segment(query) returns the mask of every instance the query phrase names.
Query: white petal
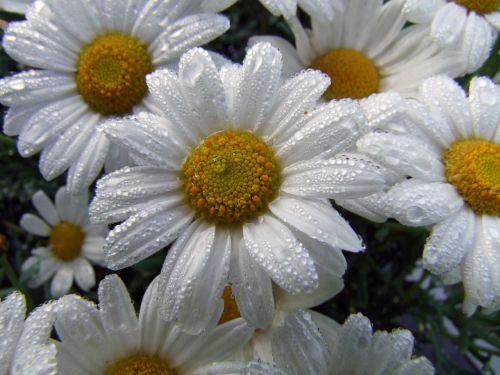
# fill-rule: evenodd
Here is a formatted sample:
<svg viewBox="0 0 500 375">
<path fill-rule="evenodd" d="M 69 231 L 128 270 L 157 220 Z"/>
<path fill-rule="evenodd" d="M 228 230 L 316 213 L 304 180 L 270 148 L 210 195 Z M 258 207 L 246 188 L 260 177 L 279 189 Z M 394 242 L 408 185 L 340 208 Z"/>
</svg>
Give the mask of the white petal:
<svg viewBox="0 0 500 375">
<path fill-rule="evenodd" d="M 410 361 L 405 362 L 403 365 L 398 368 L 398 375 L 431 375 L 435 374 L 435 370 L 433 365 L 427 358 L 423 357 L 419 357 L 414 359 Z"/>
<path fill-rule="evenodd" d="M 385 186 L 384 169 L 364 155 L 358 154 L 349 154 L 345 153 L 337 156 L 328 160 L 322 160 L 298 163 L 283 170 L 284 180 L 280 190 L 288 193 L 300 196 L 315 198 L 355 198 L 370 195 L 382 190 Z"/>
<path fill-rule="evenodd" d="M 307 67 L 301 60 L 295 48 L 292 44 L 286 40 L 280 37 L 274 36 L 251 36 L 248 41 L 248 48 L 258 43 L 268 43 L 278 49 L 282 55 L 283 59 L 283 66 L 282 75 L 285 77 L 292 77 L 296 74 L 302 70 Z"/>
<path fill-rule="evenodd" d="M 76 63 L 76 55 L 71 51 L 58 43 L 54 38 L 50 38 L 36 30 L 27 22 L 16 22 L 10 23 L 3 39 L 3 46 L 9 55 L 13 59 L 26 65 L 44 69 L 71 73 L 75 71 Z M 53 30 L 50 34 L 54 35 Z M 47 30 L 50 27 L 46 26 Z"/>
<path fill-rule="evenodd" d="M 484 15 L 484 16 L 496 29 L 500 29 L 500 12 L 498 11 Z"/>
<path fill-rule="evenodd" d="M 447 273 L 460 265 L 467 252 L 471 250 L 475 242 L 477 228 L 476 230 L 474 213 L 465 207 L 455 215 L 453 215 L 446 220 L 438 224 L 434 227 L 430 236 L 426 243 L 423 255 L 423 261 L 424 267 L 432 272 L 440 275 Z"/>
<path fill-rule="evenodd" d="M 350 251 L 357 252 L 361 250 L 363 246 L 357 235 L 349 225 L 328 202 L 319 201 L 310 201 L 306 199 L 299 199 L 292 197 L 283 196 L 279 197 L 269 205 L 269 210 L 284 222 L 294 227 L 308 236 L 335 248 L 339 248 Z"/>
<path fill-rule="evenodd" d="M 268 327 L 272 324 L 274 309 L 274 301 L 271 280 L 264 270 L 251 257 L 246 248 L 243 240 L 240 234 L 233 233 L 232 242 L 233 240 L 229 276 L 232 292 L 235 297 L 241 316 L 247 321 L 250 326 L 263 329 Z"/>
<path fill-rule="evenodd" d="M 30 233 L 41 236 L 48 236 L 50 231 L 50 227 L 41 219 L 39 217 L 29 213 L 23 215 L 20 222 L 21 227 Z"/>
<path fill-rule="evenodd" d="M 60 297 L 67 293 L 71 287 L 73 283 L 74 273 L 73 268 L 67 264 L 63 264 L 56 272 L 54 277 L 52 280 L 50 288 L 51 295 L 54 297 Z"/>
<path fill-rule="evenodd" d="M 498 304 L 500 297 L 500 254 L 498 250 L 500 246 L 500 220 L 496 217 L 492 217 L 484 214 L 477 223 L 476 242 L 465 258 L 462 271 L 462 275 L 467 299 L 474 304 L 485 307 L 489 307 Z"/>
<path fill-rule="evenodd" d="M 275 105 L 271 112 L 267 121 L 263 126 L 263 131 L 265 135 L 265 140 L 273 144 L 279 144 L 288 140 L 297 130 L 302 122 L 306 120 L 306 113 L 312 112 L 317 102 L 330 83 L 329 78 L 324 74 L 318 71 L 310 70 L 302 72 L 287 80 L 283 84 L 278 90 L 275 96 Z"/>
<path fill-rule="evenodd" d="M 273 103 L 273 99 L 276 93 L 281 75 L 282 61 L 281 55 L 278 50 L 267 43 L 254 45 L 247 53 L 243 63 L 239 85 L 234 104 L 235 115 L 235 123 L 246 128 L 257 132 L 263 125 L 267 121 L 267 117 Z"/>
<path fill-rule="evenodd" d="M 196 48 L 189 51 L 183 55 L 179 64 L 179 78 L 183 85 L 188 102 L 189 109 L 191 113 L 191 124 L 199 129 L 199 133 L 206 137 L 223 127 L 228 125 L 228 113 L 224 89 L 216 66 L 207 51 L 200 48 Z"/>
<path fill-rule="evenodd" d="M 69 169 L 67 179 L 67 189 L 74 194 L 76 194 L 89 187 L 102 170 L 110 145 L 109 140 L 102 134 L 96 131 L 88 140 L 86 146 L 72 163 Z"/>
<path fill-rule="evenodd" d="M 464 204 L 462 199 L 453 186 L 447 183 L 435 182 L 430 183 L 415 179 L 408 179 L 396 185 L 387 193 L 386 197 L 387 211 L 402 224 L 412 226 L 422 226 L 431 225 L 444 220 L 458 211 Z"/>
<path fill-rule="evenodd" d="M 191 220 L 194 213 L 189 207 L 176 201 L 161 200 L 155 205 L 149 207 L 130 217 L 123 223 L 114 227 L 106 239 L 105 252 L 105 263 L 111 269 L 115 270 L 124 268 L 133 265 L 155 253 L 175 240 L 185 229 Z"/>
<path fill-rule="evenodd" d="M 88 291 L 95 286 L 95 275 L 94 270 L 90 263 L 86 259 L 82 258 L 79 258 L 73 261 L 74 266 L 75 278 L 76 284 L 84 291 Z"/>
<path fill-rule="evenodd" d="M 228 230 L 216 227 L 202 220 L 196 220 L 177 241 L 169 251 L 160 276 L 159 289 L 162 294 L 161 298 L 162 304 L 161 314 L 167 321 L 174 321 L 181 325 L 183 330 L 192 334 L 197 334 L 203 330 L 212 319 L 217 307 L 218 300 L 226 283 L 231 249 L 231 239 Z"/>
<path fill-rule="evenodd" d="M 436 12 L 431 27 L 431 34 L 434 40 L 442 46 L 452 46 L 463 34 L 467 19 L 467 12 L 466 8 L 452 2 L 450 2 Z"/>
<path fill-rule="evenodd" d="M 263 5 L 275 16 L 283 16 L 287 18 L 295 14 L 296 12 L 297 0 L 260 0 Z"/>
<path fill-rule="evenodd" d="M 86 222 L 88 215 L 88 192 L 84 191 L 76 195 L 69 192 L 65 187 L 61 187 L 56 194 L 55 201 L 57 210 L 61 219 L 77 225 L 82 225 Z"/>
<path fill-rule="evenodd" d="M 5 300 L 0 303 L 0 370 L 2 374 L 7 374 L 9 370 L 10 365 L 17 343 L 17 342 L 22 330 L 26 311 L 25 297 L 19 292 L 14 292 L 8 296 Z"/>
<path fill-rule="evenodd" d="M 224 324 L 218 326 L 213 330 L 209 334 L 205 339 L 206 345 L 203 345 L 200 350 L 193 359 L 186 364 L 190 368 L 195 368 L 199 366 L 213 362 L 220 361 L 221 359 L 230 357 L 231 355 L 244 347 L 252 336 L 255 331 L 247 325 L 243 319 L 235 319 Z"/>
<path fill-rule="evenodd" d="M 332 2 L 329 0 L 298 0 L 299 5 L 305 12 L 314 17 L 319 16 L 323 17 L 327 20 L 331 22 L 334 18 L 335 11 L 339 11 L 343 10 L 344 4 L 337 2 Z"/>
<path fill-rule="evenodd" d="M 409 21 L 416 23 L 430 23 L 432 20 L 434 15 L 439 8 L 444 4 L 444 0 L 406 0 L 404 5 L 403 12 Z"/>
<path fill-rule="evenodd" d="M 318 328 L 308 313 L 301 311 L 287 316 L 283 327 L 276 327 L 273 331 L 272 340 L 273 356 L 277 365 L 288 372 L 295 374 L 327 374 L 330 370 L 330 355 L 325 341 L 320 333 Z"/>
<path fill-rule="evenodd" d="M 467 64 L 467 71 L 472 73 L 473 72 L 480 68 L 490 55 L 494 43 L 497 35 L 497 30 L 494 30 L 484 17 L 479 15 L 474 12 L 470 12 L 467 18 L 467 23 L 465 29 L 465 33 L 462 40 L 461 51 L 466 54 Z"/>
<path fill-rule="evenodd" d="M 0 80 L 0 101 L 7 106 L 26 106 L 55 100 L 75 92 L 76 88 L 74 78 L 68 75 L 49 71 L 45 71 L 29 70 Z"/>
<path fill-rule="evenodd" d="M 401 174 L 432 181 L 444 181 L 444 167 L 441 161 L 442 155 L 437 153 L 424 141 L 414 136 L 383 133 L 374 133 L 365 134 L 356 144 L 360 152 L 366 153 L 377 162 L 387 166 Z"/>
<path fill-rule="evenodd" d="M 432 109 L 445 115 L 447 121 L 452 125 L 457 137 L 468 138 L 472 137 L 472 119 L 465 93 L 461 87 L 453 79 L 443 76 L 438 76 L 427 79 L 423 82 L 420 89 L 425 103 Z"/>
<path fill-rule="evenodd" d="M 374 222 L 381 223 L 388 219 L 384 203 L 384 192 L 376 193 L 365 197 L 353 199 L 336 199 L 335 202 L 338 205 L 352 212 L 369 220 Z"/>
<path fill-rule="evenodd" d="M 361 134 L 361 130 L 365 127 L 366 120 L 360 106 L 352 100 L 342 100 L 340 101 L 332 101 L 309 114 L 305 119 L 305 124 L 288 137 L 286 142 L 278 147 L 277 156 L 287 165 L 304 160 L 309 160 L 316 157 L 324 159 L 328 158 L 351 147 Z"/>
<path fill-rule="evenodd" d="M 281 287 L 290 293 L 297 293 L 314 289 L 318 286 L 318 277 L 314 263 L 309 254 L 302 244 L 298 241 L 288 227 L 270 215 L 264 215 L 259 218 L 257 223 L 248 223 L 243 226 L 243 235 L 246 247 L 249 253 L 258 264 L 263 267 L 272 279 Z"/>
<path fill-rule="evenodd" d="M 476 137 L 488 140 L 492 140 L 495 133 L 498 130 L 500 122 L 500 96 L 500 86 L 496 84 L 486 77 L 475 77 L 471 80 L 469 92 L 469 100 L 472 116 L 472 122 L 474 133 Z"/>
<path fill-rule="evenodd" d="M 98 223 L 111 223 L 121 221 L 136 213 L 153 205 L 160 201 L 171 200 L 179 200 L 179 197 L 168 195 L 169 192 L 180 188 L 180 182 L 178 177 L 174 174 L 162 168 L 145 166 L 143 167 L 125 168 L 111 173 L 103 177 L 97 182 L 96 195 L 90 207 L 89 211 L 93 222 Z M 137 181 L 142 181 L 139 187 Z"/>
<path fill-rule="evenodd" d="M 165 29 L 155 40 L 150 47 L 152 54 L 152 61 L 154 65 L 159 65 L 176 58 L 189 49 L 206 43 L 214 39 L 229 29 L 229 20 L 225 17 L 221 15 L 209 13 L 202 13 L 188 15 L 169 25 Z"/>
<path fill-rule="evenodd" d="M 33 204 L 44 220 L 52 226 L 54 226 L 60 222 L 60 219 L 55 207 L 52 202 L 43 191 L 39 190 L 33 195 L 32 200 Z"/>
<path fill-rule="evenodd" d="M 132 301 L 126 287 L 117 275 L 113 274 L 107 276 L 100 282 L 98 291 L 100 307 L 100 315 L 105 331 L 109 334 L 118 332 L 122 333 L 137 332 L 139 328 L 138 321 L 133 305 Z"/>
</svg>

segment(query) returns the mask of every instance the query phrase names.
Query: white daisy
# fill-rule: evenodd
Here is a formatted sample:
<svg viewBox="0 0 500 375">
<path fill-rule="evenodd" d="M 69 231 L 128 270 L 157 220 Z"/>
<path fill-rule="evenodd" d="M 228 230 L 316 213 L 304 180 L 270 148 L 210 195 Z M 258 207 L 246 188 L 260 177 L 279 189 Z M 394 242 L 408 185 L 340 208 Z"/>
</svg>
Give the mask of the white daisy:
<svg viewBox="0 0 500 375">
<path fill-rule="evenodd" d="M 34 2 L 34 0 L 0 0 L 0 9 L 6 10 L 6 11 L 15 13 L 24 14 L 28 6 Z"/>
<path fill-rule="evenodd" d="M 472 314 L 478 304 L 492 311 L 500 309 L 500 94 L 500 87 L 487 78 L 475 78 L 471 81 L 468 99 L 460 87 L 451 79 L 444 77 L 434 77 L 422 83 L 420 94 L 424 105 L 414 101 L 386 97 L 379 104 L 384 106 L 384 111 L 378 110 L 378 114 L 370 115 L 372 124 L 382 130 L 367 135 L 358 141 L 359 149 L 402 175 L 412 177 L 399 182 L 387 192 L 384 201 L 387 213 L 405 225 L 416 226 L 433 226 L 431 234 L 425 246 L 423 257 L 424 267 L 448 281 L 463 281 L 465 290 L 464 312 Z"/>
<path fill-rule="evenodd" d="M 101 128 L 114 142 L 129 148 L 132 156 L 145 166 L 123 169 L 100 179 L 90 211 L 94 220 L 109 223 L 127 220 L 113 229 L 107 239 L 105 261 L 112 270 L 130 266 L 166 246 L 179 237 L 168 253 L 160 282 L 164 304 L 163 315 L 168 320 L 175 320 L 194 331 L 201 329 L 207 320 L 205 313 L 214 310 L 225 285 L 230 283 L 243 316 L 272 310 L 271 280 L 289 293 L 309 292 L 318 287 L 318 271 L 322 263 L 329 264 L 336 248 L 352 251 L 362 250 L 361 241 L 346 222 L 331 206 L 326 198 L 364 196 L 384 188 L 384 170 L 370 160 L 348 152 L 360 134 L 365 120 L 358 105 L 350 100 L 332 102 L 315 109 L 316 102 L 329 84 L 329 79 L 318 71 L 305 71 L 286 81 L 281 81 L 281 53 L 268 44 L 260 44 L 250 49 L 242 65 L 226 65 L 219 72 L 206 50 L 193 49 L 181 57 L 178 75 L 166 70 L 153 73 L 146 79 L 152 96 L 165 117 L 144 113 L 118 121 L 110 121 Z M 253 319 L 257 327 L 268 327 L 269 321 L 260 322 L 258 316 Z"/>
<path fill-rule="evenodd" d="M 500 0 L 455 0 L 451 1 L 441 0 L 405 0 L 403 11 L 410 22 L 428 25 L 433 39 L 440 45 L 460 50 L 464 56 L 467 63 L 467 72 L 472 72 L 478 69 L 486 60 L 489 56 L 500 27 Z"/>
<path fill-rule="evenodd" d="M 152 374 L 173 375 L 243 373 L 246 367 L 244 363 L 223 361 L 235 351 L 245 345 L 252 333 L 241 318 L 215 327 L 220 311 L 210 317 L 211 323 L 207 330 L 197 335 L 184 334 L 175 324 L 168 323 L 160 318 L 156 282 L 156 278 L 144 294 L 138 318 L 125 286 L 117 275 L 109 275 L 99 283 L 99 310 L 94 303 L 74 295 L 65 296 L 61 300 L 55 327 L 61 342 L 58 347 L 58 360 L 59 374 L 88 375 Z"/>
<path fill-rule="evenodd" d="M 111 145 L 101 132 L 96 131 L 97 125 L 110 117 L 127 115 L 150 106 L 145 78 L 146 74 L 161 66 L 174 63 L 183 51 L 214 39 L 229 28 L 228 19 L 213 12 L 232 4 L 235 0 L 163 1 L 150 0 L 132 1 L 108 0 L 85 1 L 77 0 L 44 0 L 35 2 L 26 13 L 27 21 L 10 23 L 3 39 L 3 45 L 8 54 L 17 61 L 39 69 L 23 72 L 0 81 L 0 102 L 10 107 L 5 119 L 4 132 L 9 135 L 18 135 L 18 152 L 26 158 L 42 150 L 39 166 L 42 174 L 46 179 L 52 179 L 69 168 L 67 183 L 69 189 L 75 192 L 88 187 L 100 172 L 104 162 L 110 169 L 130 163 L 125 151 Z"/>
<path fill-rule="evenodd" d="M 53 276 L 50 289 L 52 296 L 57 297 L 67 294 L 73 283 L 73 278 L 82 290 L 87 291 L 95 285 L 95 274 L 91 263 L 102 265 L 104 256 L 104 241 L 107 231 L 106 226 L 90 224 L 88 214 L 88 194 L 73 195 L 67 191 L 65 187 L 61 187 L 56 193 L 55 206 L 43 192 L 39 191 L 34 194 L 32 200 L 35 207 L 43 219 L 30 213 L 23 215 L 20 223 L 23 228 L 34 235 L 48 237 L 48 246 L 35 248 L 31 256 L 23 263 L 22 268 L 23 272 L 35 272 L 28 286 L 33 288 L 38 287 Z"/>
<path fill-rule="evenodd" d="M 352 98 L 357 99 L 367 97 L 374 93 L 393 90 L 406 94 L 413 94 L 421 80 L 436 74 L 445 74 L 455 77 L 464 73 L 463 61 L 450 51 L 439 48 L 431 39 L 425 26 L 416 25 L 405 28 L 406 21 L 402 12 L 403 0 L 329 0 L 330 5 L 337 7 L 333 20 L 329 20 L 319 8 L 310 13 L 312 29 L 305 29 L 295 15 L 286 19 L 294 34 L 296 47 L 279 37 L 269 36 L 251 38 L 250 44 L 262 41 L 268 41 L 280 49 L 283 54 L 285 74 L 291 75 L 307 67 L 321 70 L 330 76 L 332 83 L 324 95 L 326 99 Z"/>
<path fill-rule="evenodd" d="M 25 322 L 26 306 L 24 295 L 14 292 L 3 301 L 0 301 L 0 375 L 54 375 L 57 371 L 57 363 L 56 358 L 57 348 L 50 336 L 55 318 L 56 306 L 55 302 L 49 302 L 33 310 Z"/>
</svg>

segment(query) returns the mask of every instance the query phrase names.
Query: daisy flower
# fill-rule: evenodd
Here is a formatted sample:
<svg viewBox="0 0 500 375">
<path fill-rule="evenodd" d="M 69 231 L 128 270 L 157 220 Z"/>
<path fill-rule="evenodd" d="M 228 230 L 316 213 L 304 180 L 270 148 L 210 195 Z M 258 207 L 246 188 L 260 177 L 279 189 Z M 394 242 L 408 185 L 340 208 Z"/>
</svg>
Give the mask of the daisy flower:
<svg viewBox="0 0 500 375">
<path fill-rule="evenodd" d="M 233 353 L 245 345 L 252 333 L 241 318 L 215 327 L 219 313 L 210 317 L 212 323 L 207 330 L 197 335 L 184 334 L 175 324 L 168 323 L 160 318 L 156 283 L 156 279 L 147 289 L 142 300 L 138 318 L 125 286 L 117 275 L 109 275 L 100 282 L 98 291 L 99 301 L 99 308 L 93 303 L 74 295 L 65 296 L 61 300 L 55 325 L 56 330 L 61 342 L 58 347 L 58 360 L 59 374 L 86 375 L 156 374 L 171 375 L 244 373 L 246 365 L 242 363 L 223 361 Z"/>
<path fill-rule="evenodd" d="M 25 321 L 26 309 L 25 297 L 17 291 L 8 296 L 4 301 L 0 301 L 0 375 L 17 374 L 44 375 L 54 375 L 57 371 L 57 362 L 56 358 L 57 348 L 50 336 L 55 318 L 56 306 L 55 302 L 49 302 L 33 310 Z"/>
<path fill-rule="evenodd" d="M 332 102 L 313 109 L 330 80 L 318 71 L 305 71 L 286 81 L 281 80 L 281 53 L 268 44 L 258 44 L 250 49 L 242 65 L 229 64 L 218 70 L 207 52 L 201 49 L 193 49 L 181 57 L 178 75 L 166 69 L 149 75 L 146 80 L 153 99 L 164 113 L 163 117 L 146 113 L 105 124 L 100 128 L 114 142 L 128 149 L 143 166 L 121 169 L 99 180 L 90 211 L 95 222 L 113 223 L 126 220 L 111 231 L 106 242 L 106 264 L 114 270 L 132 265 L 175 241 L 166 258 L 159 283 L 165 319 L 177 321 L 190 330 L 200 330 L 207 321 L 206 313 L 214 310 L 225 285 L 230 283 L 243 316 L 272 309 L 271 280 L 287 292 L 294 294 L 311 291 L 318 287 L 318 268 L 339 248 L 350 251 L 360 251 L 363 244 L 348 224 L 331 206 L 327 198 L 364 196 L 380 190 L 385 186 L 384 169 L 363 156 L 348 152 L 361 133 L 365 119 L 358 105 L 350 100 Z"/>
<path fill-rule="evenodd" d="M 359 150 L 403 175 L 409 177 L 394 185 L 385 195 L 384 204 L 389 215 L 406 225 L 415 226 L 432 226 L 432 232 L 425 246 L 423 257 L 424 267 L 450 282 L 462 280 L 465 288 L 464 312 L 472 314 L 478 305 L 493 311 L 500 309 L 500 105 L 500 87 L 487 78 L 477 77 L 471 81 L 468 99 L 460 87 L 452 80 L 446 77 L 439 76 L 427 80 L 421 85 L 420 94 L 423 104 L 408 100 L 387 100 L 378 120 L 373 119 L 373 124 L 378 123 L 379 131 L 369 133 L 358 141 Z"/>
<path fill-rule="evenodd" d="M 39 69 L 26 71 L 0 81 L 0 102 L 10 107 L 5 119 L 4 132 L 8 135 L 18 135 L 18 151 L 25 158 L 42 150 L 39 166 L 43 176 L 49 180 L 61 174 L 69 168 L 67 184 L 70 191 L 77 192 L 89 186 L 100 172 L 104 163 L 111 169 L 130 164 L 126 151 L 111 145 L 101 132 L 96 131 L 97 125 L 110 117 L 119 117 L 150 107 L 145 76 L 159 67 L 176 62 L 183 51 L 214 39 L 229 28 L 228 19 L 213 12 L 232 4 L 235 0 L 173 1 L 144 0 L 140 1 L 116 1 L 45 0 L 35 2 L 26 13 L 27 21 L 10 23 L 3 39 L 3 46 L 11 57 L 21 63 Z"/>
<path fill-rule="evenodd" d="M 32 202 L 42 218 L 29 213 L 22 216 L 20 224 L 29 233 L 39 236 L 48 237 L 48 245 L 34 249 L 31 256 L 22 264 L 23 273 L 34 269 L 35 273 L 28 286 L 33 288 L 38 287 L 53 276 L 50 289 L 52 296 L 58 297 L 67 293 L 71 287 L 74 279 L 79 288 L 85 291 L 90 290 L 95 284 L 95 274 L 91 263 L 102 265 L 104 256 L 103 246 L 107 229 L 104 225 L 90 225 L 88 214 L 88 193 L 74 195 L 68 192 L 64 186 L 57 191 L 54 205 L 43 191 L 37 191 L 32 198 Z"/>
<path fill-rule="evenodd" d="M 478 69 L 488 58 L 500 28 L 500 0 L 455 0 L 451 1 L 441 0 L 405 0 L 403 11 L 410 22 L 428 25 L 430 29 L 430 35 L 440 45 L 460 50 L 464 56 L 466 63 L 466 70 L 471 73 Z"/>
<path fill-rule="evenodd" d="M 0 9 L 6 10 L 6 11 L 15 13 L 24 14 L 28 6 L 34 2 L 34 0 L 0 0 Z"/>
<path fill-rule="evenodd" d="M 385 2 L 381 0 L 330 0 L 331 6 L 337 5 L 334 18 L 330 20 L 325 16 L 325 12 L 318 9 L 310 12 L 312 29 L 304 28 L 296 16 L 292 16 L 286 19 L 294 34 L 296 48 L 280 37 L 268 36 L 250 38 L 250 44 L 262 41 L 270 42 L 283 53 L 285 75 L 291 75 L 305 68 L 318 69 L 329 75 L 332 83 L 324 94 L 325 99 L 353 98 L 358 99 L 367 97 L 374 93 L 392 90 L 407 94 L 413 94 L 421 80 L 437 74 L 445 74 L 455 77 L 464 73 L 463 62 L 456 54 L 438 47 L 430 38 L 426 27 L 418 25 L 406 27 L 401 0 L 390 0 Z"/>
</svg>

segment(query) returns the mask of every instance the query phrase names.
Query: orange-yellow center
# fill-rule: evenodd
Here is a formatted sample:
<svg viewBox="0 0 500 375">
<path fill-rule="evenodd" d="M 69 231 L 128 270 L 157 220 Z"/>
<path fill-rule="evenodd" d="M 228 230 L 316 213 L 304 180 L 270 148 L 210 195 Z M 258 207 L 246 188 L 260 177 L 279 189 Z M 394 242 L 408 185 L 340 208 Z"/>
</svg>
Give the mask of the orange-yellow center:
<svg viewBox="0 0 500 375">
<path fill-rule="evenodd" d="M 362 53 L 353 49 L 345 48 L 336 48 L 317 58 L 311 63 L 310 68 L 320 70 L 329 76 L 331 80 L 331 84 L 323 95 L 327 100 L 346 98 L 359 99 L 367 97 L 379 91 L 380 78 L 378 70 L 373 61 Z"/>
<path fill-rule="evenodd" d="M 445 174 L 448 182 L 454 185 L 459 193 L 472 210 L 478 214 L 485 214 L 497 216 L 500 215 L 500 144 L 496 144 L 485 140 L 477 139 L 467 139 L 458 141 L 452 144 L 444 155 Z"/>
<path fill-rule="evenodd" d="M 479 14 L 485 14 L 500 10 L 499 9 L 500 5 L 500 0 L 454 0 L 454 2 L 465 7 L 468 11 L 475 12 Z"/>
<path fill-rule="evenodd" d="M 226 286 L 223 292 L 222 296 L 224 303 L 224 308 L 218 324 L 222 324 L 232 320 L 241 317 L 236 301 L 233 295 L 232 290 L 230 286 Z"/>
<path fill-rule="evenodd" d="M 108 33 L 97 37 L 84 47 L 78 59 L 76 77 L 77 90 L 87 104 L 95 111 L 104 115 L 123 115 L 131 112 L 133 107 L 140 102 L 147 92 L 145 76 L 154 69 L 147 48 L 134 37 L 117 33 Z"/>
<path fill-rule="evenodd" d="M 61 222 L 54 227 L 50 232 L 49 237 L 49 242 L 54 256 L 62 260 L 67 261 L 77 258 L 80 254 L 84 239 L 84 233 L 79 226 L 66 222 Z"/>
<path fill-rule="evenodd" d="M 118 361 L 110 366 L 105 370 L 104 375 L 175 375 L 178 373 L 169 367 L 168 363 L 157 356 L 153 356 L 145 354 L 134 354 Z"/>
<path fill-rule="evenodd" d="M 201 217 L 219 224 L 227 224 L 242 223 L 259 215 L 275 197 L 280 187 L 280 169 L 272 148 L 267 145 L 259 138 L 248 132 L 227 130 L 213 134 L 205 139 L 197 148 L 193 149 L 182 168 L 182 177 L 184 181 L 184 190 L 189 203 Z"/>
</svg>

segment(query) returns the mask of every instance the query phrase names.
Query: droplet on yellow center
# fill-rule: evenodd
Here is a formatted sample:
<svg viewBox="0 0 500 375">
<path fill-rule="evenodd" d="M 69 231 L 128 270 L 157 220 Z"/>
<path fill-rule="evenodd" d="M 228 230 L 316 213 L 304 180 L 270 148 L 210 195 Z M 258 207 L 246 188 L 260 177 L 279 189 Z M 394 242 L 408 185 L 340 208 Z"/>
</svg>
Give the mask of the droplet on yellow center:
<svg viewBox="0 0 500 375">
<path fill-rule="evenodd" d="M 500 215 L 500 144 L 496 144 L 485 140 L 477 139 L 455 141 L 444 154 L 444 161 L 446 177 L 448 182 L 454 185 L 459 193 L 472 210 L 478 214 L 485 214 L 497 216 Z"/>
<path fill-rule="evenodd" d="M 466 8 L 470 11 L 475 12 L 479 14 L 485 14 L 500 10 L 499 9 L 500 5 L 500 0 L 454 0 L 454 2 Z"/>
<path fill-rule="evenodd" d="M 147 48 L 134 37 L 117 33 L 108 33 L 97 37 L 84 47 L 78 59 L 76 77 L 77 90 L 87 104 L 95 111 L 104 115 L 123 115 L 131 112 L 134 106 L 138 104 L 147 93 L 147 88 L 145 76 L 154 69 Z"/>
<path fill-rule="evenodd" d="M 221 316 L 219 321 L 219 325 L 232 320 L 241 317 L 240 312 L 237 305 L 236 300 L 233 295 L 232 290 L 230 286 L 226 286 L 223 292 L 222 296 L 224 303 L 224 308 Z"/>
<path fill-rule="evenodd" d="M 77 258 L 80 254 L 84 239 L 84 233 L 79 226 L 66 222 L 62 222 L 57 225 L 50 231 L 49 238 L 49 242 L 54 256 L 62 260 L 67 261 Z"/>
<path fill-rule="evenodd" d="M 246 132 L 228 130 L 216 133 L 208 137 L 196 148 L 191 153 L 182 167 L 182 177 L 184 181 L 184 189 L 189 204 L 195 209 L 199 216 L 219 224 L 226 224 L 241 223 L 258 216 L 277 195 L 280 185 L 280 169 L 273 150 L 259 138 L 250 133 Z"/>
<path fill-rule="evenodd" d="M 331 50 L 325 54 L 317 58 L 311 63 L 310 68 L 320 70 L 329 76 L 331 80 L 331 84 L 323 95 L 327 100 L 346 98 L 359 99 L 367 97 L 379 91 L 380 78 L 378 70 L 373 61 L 362 53 L 353 49 L 345 48 L 340 48 Z"/>
<path fill-rule="evenodd" d="M 132 355 L 120 360 L 110 366 L 105 370 L 104 375 L 175 375 L 178 373 L 169 367 L 168 363 L 157 356 L 153 356 L 145 354 L 134 354 Z"/>
</svg>

